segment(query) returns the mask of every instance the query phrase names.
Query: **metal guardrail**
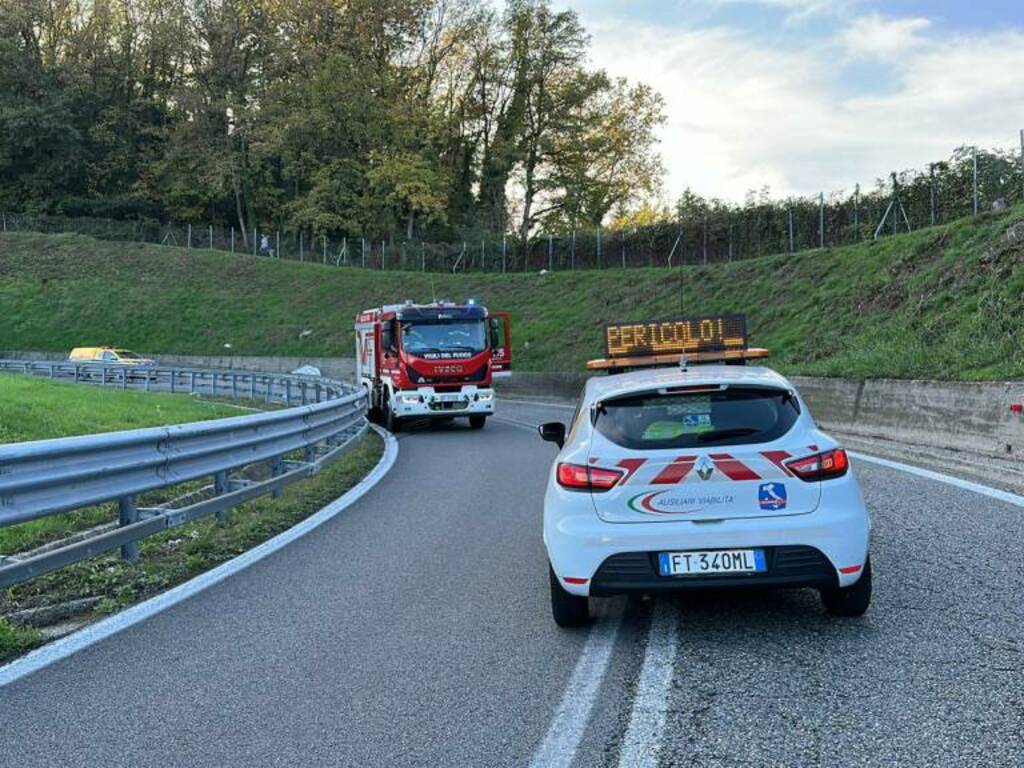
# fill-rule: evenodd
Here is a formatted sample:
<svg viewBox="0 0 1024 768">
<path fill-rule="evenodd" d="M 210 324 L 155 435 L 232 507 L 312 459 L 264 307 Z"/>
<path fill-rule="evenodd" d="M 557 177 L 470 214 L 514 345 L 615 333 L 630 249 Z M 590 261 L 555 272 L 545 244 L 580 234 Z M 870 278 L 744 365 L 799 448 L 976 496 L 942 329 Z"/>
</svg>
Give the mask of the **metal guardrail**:
<svg viewBox="0 0 1024 768">
<path fill-rule="evenodd" d="M 120 546 L 124 559 L 136 561 L 141 538 L 213 513 L 223 521 L 231 508 L 261 495 L 278 494 L 285 486 L 318 473 L 323 466 L 344 454 L 367 429 L 365 391 L 321 377 L 211 370 L 0 360 L 0 370 L 118 388 L 231 396 L 299 406 L 235 417 L 163 427 L 0 445 L 0 528 L 116 500 L 119 507 L 119 527 L 28 557 L 0 556 L 0 589 Z M 206 477 L 213 477 L 213 496 L 176 509 L 137 507 L 137 495 Z M 269 477 L 259 480 L 231 476 L 232 472 L 268 462 Z M 302 450 L 301 462 L 284 458 Z"/>
</svg>

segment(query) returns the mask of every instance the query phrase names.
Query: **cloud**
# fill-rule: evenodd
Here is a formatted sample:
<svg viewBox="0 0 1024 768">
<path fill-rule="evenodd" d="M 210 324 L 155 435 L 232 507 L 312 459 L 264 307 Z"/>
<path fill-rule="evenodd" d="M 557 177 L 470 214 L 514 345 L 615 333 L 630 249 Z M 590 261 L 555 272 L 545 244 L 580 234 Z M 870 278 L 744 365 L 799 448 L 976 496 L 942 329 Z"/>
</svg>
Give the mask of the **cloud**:
<svg viewBox="0 0 1024 768">
<path fill-rule="evenodd" d="M 870 184 L 894 170 L 925 166 L 931 161 L 947 158 L 957 145 L 1011 146 L 1021 120 L 1020 105 L 1024 103 L 1024 80 L 1013 75 L 1024 70 L 1024 32 L 1016 31 L 943 38 L 929 36 L 930 27 L 915 23 L 902 25 L 897 35 L 885 19 L 855 20 L 842 30 L 810 42 L 765 37 L 730 27 L 688 29 L 583 17 L 593 36 L 592 61 L 614 74 L 649 83 L 666 97 L 668 120 L 662 131 L 662 152 L 668 173 L 667 192 L 673 197 L 689 186 L 699 193 L 741 201 L 745 192 L 768 184 L 776 195 L 807 195 Z M 875 29 L 871 51 L 888 58 L 866 63 L 867 71 L 860 71 L 848 39 L 850 29 Z"/>
<path fill-rule="evenodd" d="M 931 21 L 925 18 L 905 18 L 895 19 L 887 18 L 876 13 L 856 19 L 845 28 L 840 35 L 840 41 L 849 52 L 855 55 L 875 56 L 884 58 L 903 54 L 913 49 L 928 44 L 927 39 L 921 34 L 931 27 Z"/>
</svg>

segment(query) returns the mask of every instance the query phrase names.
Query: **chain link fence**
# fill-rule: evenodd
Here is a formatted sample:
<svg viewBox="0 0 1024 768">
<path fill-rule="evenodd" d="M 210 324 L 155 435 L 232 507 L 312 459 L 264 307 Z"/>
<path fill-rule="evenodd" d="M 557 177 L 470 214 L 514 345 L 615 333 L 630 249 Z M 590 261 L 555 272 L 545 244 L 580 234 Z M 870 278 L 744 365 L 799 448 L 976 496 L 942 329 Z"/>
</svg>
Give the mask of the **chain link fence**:
<svg viewBox="0 0 1024 768">
<path fill-rule="evenodd" d="M 510 235 L 452 242 L 384 239 L 361 236 L 316 234 L 298 230 L 255 227 L 248 231 L 225 225 L 67 217 L 10 213 L 1 213 L 3 231 L 77 232 L 101 239 L 152 243 L 188 249 L 213 249 L 256 256 L 379 270 L 512 273 L 516 272 L 677 266 L 681 264 L 705 264 L 844 245 L 999 210 L 1024 200 L 1024 130 L 1020 131 L 1020 148 L 985 150 L 963 146 L 947 161 L 932 164 L 927 168 L 894 173 L 871 188 L 783 200 L 752 196 L 743 206 L 732 206 L 700 200 L 678 210 L 678 220 L 632 229 L 579 229 L 558 233 L 539 233 L 523 245 Z"/>
</svg>

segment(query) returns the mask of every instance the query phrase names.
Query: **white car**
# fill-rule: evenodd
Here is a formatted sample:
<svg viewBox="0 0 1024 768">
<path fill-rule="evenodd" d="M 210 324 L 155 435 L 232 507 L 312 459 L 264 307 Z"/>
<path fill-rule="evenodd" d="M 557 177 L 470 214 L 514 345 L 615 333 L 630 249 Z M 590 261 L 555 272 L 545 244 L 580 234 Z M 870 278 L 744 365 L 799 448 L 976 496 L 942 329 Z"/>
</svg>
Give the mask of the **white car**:
<svg viewBox="0 0 1024 768">
<path fill-rule="evenodd" d="M 781 375 L 763 366 L 703 365 L 684 370 L 657 367 L 589 379 L 570 426 L 556 422 L 540 425 L 541 437 L 562 447 L 551 469 L 544 505 L 543 538 L 549 557 L 553 616 L 559 626 L 579 626 L 589 619 L 589 597 L 706 588 L 809 587 L 819 589 L 825 609 L 835 616 L 859 616 L 867 610 L 871 597 L 870 518 L 845 450 L 818 428 L 795 388 Z"/>
</svg>

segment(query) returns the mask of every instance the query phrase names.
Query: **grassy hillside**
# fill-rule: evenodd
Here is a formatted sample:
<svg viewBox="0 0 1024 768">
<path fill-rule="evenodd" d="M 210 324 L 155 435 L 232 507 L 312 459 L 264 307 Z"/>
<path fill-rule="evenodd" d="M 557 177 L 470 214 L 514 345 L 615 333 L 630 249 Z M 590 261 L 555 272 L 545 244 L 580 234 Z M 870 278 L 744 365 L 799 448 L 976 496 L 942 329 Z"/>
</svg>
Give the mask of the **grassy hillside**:
<svg viewBox="0 0 1024 768">
<path fill-rule="evenodd" d="M 387 300 L 476 297 L 490 307 L 513 312 L 516 362 L 519 370 L 575 370 L 601 350 L 601 324 L 610 319 L 668 318 L 682 314 L 724 311 L 748 313 L 753 342 L 772 348 L 774 365 L 785 372 L 827 375 L 987 379 L 1024 377 L 1024 223 L 1024 207 L 1003 213 L 856 246 L 701 267 L 505 275 L 432 275 L 372 272 L 147 245 L 106 242 L 75 235 L 52 236 L 17 234 L 0 236 L 0 349 L 66 350 L 76 345 L 111 343 L 150 352 L 220 354 L 229 343 L 234 354 L 344 356 L 352 355 L 352 319 L 358 310 Z"/>
</svg>

